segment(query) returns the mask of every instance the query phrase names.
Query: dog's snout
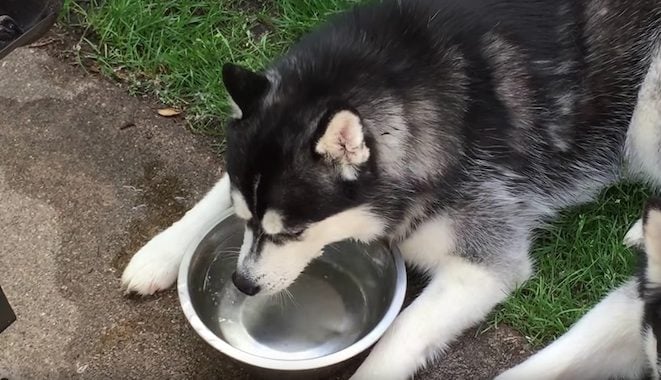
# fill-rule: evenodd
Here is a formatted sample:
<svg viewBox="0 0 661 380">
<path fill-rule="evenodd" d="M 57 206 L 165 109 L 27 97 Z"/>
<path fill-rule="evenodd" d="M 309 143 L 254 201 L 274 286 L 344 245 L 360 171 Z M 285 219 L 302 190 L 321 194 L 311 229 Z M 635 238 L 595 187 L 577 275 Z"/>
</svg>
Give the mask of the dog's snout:
<svg viewBox="0 0 661 380">
<path fill-rule="evenodd" d="M 235 287 L 243 293 L 250 296 L 256 295 L 260 291 L 260 287 L 247 277 L 236 272 L 232 273 L 232 279 Z"/>
</svg>

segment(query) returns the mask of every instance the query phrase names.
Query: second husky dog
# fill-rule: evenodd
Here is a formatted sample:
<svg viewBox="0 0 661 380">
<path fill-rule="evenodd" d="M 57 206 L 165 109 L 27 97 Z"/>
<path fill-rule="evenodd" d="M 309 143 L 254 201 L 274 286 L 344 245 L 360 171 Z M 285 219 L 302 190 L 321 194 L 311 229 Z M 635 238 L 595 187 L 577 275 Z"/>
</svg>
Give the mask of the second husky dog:
<svg viewBox="0 0 661 380">
<path fill-rule="evenodd" d="M 247 295 L 276 293 L 290 285 L 326 244 L 349 238 L 365 241 L 384 238 L 399 246 L 407 262 L 429 273 L 433 279 L 419 297 L 402 312 L 353 377 L 357 379 L 405 379 L 443 351 L 465 329 L 479 322 L 533 272 L 529 252 L 533 231 L 563 208 L 585 202 L 621 178 L 624 161 L 637 176 L 661 185 L 660 123 L 661 101 L 661 3 L 657 0 L 413 0 L 377 2 L 348 11 L 305 37 L 261 73 L 233 65 L 223 66 L 223 80 L 235 106 L 234 116 L 227 124 L 226 176 L 179 221 L 149 242 L 134 256 L 121 277 L 128 291 L 147 294 L 172 286 L 186 245 L 218 213 L 232 205 L 247 227 L 233 283 Z"/>
</svg>

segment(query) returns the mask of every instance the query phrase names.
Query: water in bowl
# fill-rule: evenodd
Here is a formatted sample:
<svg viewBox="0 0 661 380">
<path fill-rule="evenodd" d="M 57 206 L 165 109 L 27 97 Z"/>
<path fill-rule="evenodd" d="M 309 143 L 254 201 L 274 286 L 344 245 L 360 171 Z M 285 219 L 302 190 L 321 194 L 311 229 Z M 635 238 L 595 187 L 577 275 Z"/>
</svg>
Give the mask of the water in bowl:
<svg viewBox="0 0 661 380">
<path fill-rule="evenodd" d="M 243 224 L 232 216 L 225 219 L 212 229 L 198 245 L 189 265 L 189 279 L 188 284 L 191 302 L 202 322 L 217 336 L 234 347 L 250 354 L 270 359 L 293 360 L 313 359 L 331 354 L 350 346 L 370 332 L 382 319 L 392 300 L 396 285 L 396 266 L 387 245 L 377 243 L 368 245 L 345 241 L 326 247 L 322 256 L 311 263 L 286 293 L 270 296 L 259 295 L 251 297 L 243 295 L 232 284 L 231 275 L 236 267 L 236 254 L 242 243 Z"/>
<path fill-rule="evenodd" d="M 246 352 L 272 359 L 299 360 L 320 357 L 340 350 L 350 345 L 358 339 L 362 328 L 368 319 L 365 296 L 355 278 L 330 262 L 322 259 L 314 261 L 287 291 L 271 296 L 245 296 L 237 290 L 230 281 L 225 281 L 220 290 L 212 290 L 215 294 L 210 296 L 216 300 L 217 307 L 212 319 L 218 323 L 209 327 L 233 346 Z"/>
</svg>

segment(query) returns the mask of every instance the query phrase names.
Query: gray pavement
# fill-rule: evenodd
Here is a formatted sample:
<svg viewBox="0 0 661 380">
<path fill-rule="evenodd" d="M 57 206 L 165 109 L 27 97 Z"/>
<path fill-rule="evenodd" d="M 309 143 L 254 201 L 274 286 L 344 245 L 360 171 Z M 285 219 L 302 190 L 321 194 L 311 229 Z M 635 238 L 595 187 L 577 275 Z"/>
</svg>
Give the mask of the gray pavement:
<svg viewBox="0 0 661 380">
<path fill-rule="evenodd" d="M 18 321 L 0 336 L 0 379 L 105 379 L 254 379 L 243 367 L 217 353 L 198 338 L 185 321 L 172 290 L 151 298 L 133 299 L 122 296 L 118 279 L 131 254 L 157 231 L 171 223 L 196 201 L 219 176 L 222 163 L 210 148 L 211 140 L 188 133 L 181 119 L 166 119 L 156 115 L 157 103 L 130 96 L 116 84 L 89 75 L 40 49 L 20 49 L 0 62 L 0 240 L 0 283 L 18 315 Z M 523 339 L 506 327 L 476 337 L 467 333 L 441 362 L 417 376 L 421 379 L 484 379 L 519 361 L 530 352 Z"/>
</svg>

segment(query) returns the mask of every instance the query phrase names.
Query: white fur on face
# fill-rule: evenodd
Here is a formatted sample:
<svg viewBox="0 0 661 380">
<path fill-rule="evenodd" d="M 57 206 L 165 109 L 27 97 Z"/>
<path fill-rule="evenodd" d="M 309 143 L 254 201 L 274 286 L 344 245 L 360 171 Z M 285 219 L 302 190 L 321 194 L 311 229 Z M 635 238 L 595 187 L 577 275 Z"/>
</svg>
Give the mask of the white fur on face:
<svg viewBox="0 0 661 380">
<path fill-rule="evenodd" d="M 238 260 L 238 266 L 242 266 L 245 262 L 248 255 L 249 254 L 254 241 L 254 234 L 251 228 L 246 227 L 244 231 L 244 236 L 242 244 L 240 248 Z"/>
<path fill-rule="evenodd" d="M 300 239 L 277 245 L 267 241 L 258 254 L 247 258 L 241 265 L 241 271 L 257 281 L 263 292 L 267 294 L 277 292 L 286 288 L 299 276 L 311 260 L 321 255 L 323 247 L 329 244 L 351 238 L 362 241 L 368 242 L 382 235 L 385 227 L 382 221 L 365 206 L 360 206 L 329 217 L 322 221 L 310 225 Z M 241 251 L 251 249 L 244 244 Z"/>
<path fill-rule="evenodd" d="M 262 227 L 267 234 L 271 235 L 275 235 L 280 233 L 284 231 L 284 226 L 283 219 L 280 213 L 274 210 L 271 209 L 267 210 L 262 219 Z"/>
<path fill-rule="evenodd" d="M 248 220 L 252 218 L 252 214 L 245 199 L 242 194 L 238 191 L 235 190 L 231 192 L 231 197 L 236 215 L 241 219 Z"/>
<path fill-rule="evenodd" d="M 315 149 L 317 153 L 324 155 L 331 160 L 340 164 L 343 177 L 348 180 L 355 180 L 357 177 L 357 166 L 367 161 L 371 153 L 365 144 L 363 132 L 363 127 L 358 116 L 350 111 L 340 111 L 331 119 L 324 134 L 317 143 Z"/>
</svg>

